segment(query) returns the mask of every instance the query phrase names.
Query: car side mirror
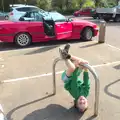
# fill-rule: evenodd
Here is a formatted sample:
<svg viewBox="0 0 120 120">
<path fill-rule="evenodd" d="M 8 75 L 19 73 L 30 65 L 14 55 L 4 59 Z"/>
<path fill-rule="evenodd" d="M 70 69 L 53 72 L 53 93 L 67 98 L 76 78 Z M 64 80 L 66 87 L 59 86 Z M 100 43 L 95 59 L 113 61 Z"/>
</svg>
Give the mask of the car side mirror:
<svg viewBox="0 0 120 120">
<path fill-rule="evenodd" d="M 71 22 L 73 20 L 71 18 L 67 18 L 66 21 L 67 22 Z"/>
<path fill-rule="evenodd" d="M 66 22 L 69 22 L 69 18 L 68 19 L 67 17 Z"/>
</svg>

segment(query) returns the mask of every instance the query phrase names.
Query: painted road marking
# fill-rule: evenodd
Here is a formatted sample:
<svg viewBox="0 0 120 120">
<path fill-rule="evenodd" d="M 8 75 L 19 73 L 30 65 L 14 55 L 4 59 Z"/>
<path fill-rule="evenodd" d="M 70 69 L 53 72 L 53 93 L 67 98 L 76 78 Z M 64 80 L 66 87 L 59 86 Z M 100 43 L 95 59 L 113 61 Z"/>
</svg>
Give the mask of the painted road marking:
<svg viewBox="0 0 120 120">
<path fill-rule="evenodd" d="M 5 117 L 3 112 L 3 108 L 1 104 L 0 105 L 0 120 L 5 120 Z M 7 119 L 6 118 L 6 120 L 7 120 Z"/>
<path fill-rule="evenodd" d="M 0 65 L 2 69 L 3 67 L 4 69 L 4 65 Z"/>
<path fill-rule="evenodd" d="M 35 78 L 45 77 L 48 76 L 52 76 L 52 73 L 45 73 L 47 74 L 43 74 L 34 76 L 25 77 L 13 79 L 11 79 L 0 81 L 3 83 L 7 83 L 19 81 L 28 80 Z M 114 61 L 116 62 L 106 63 L 98 65 L 94 65 L 91 67 L 95 68 L 100 67 L 107 66 L 115 64 L 120 63 L 120 61 Z M 59 71 L 57 72 L 56 73 L 56 74 L 60 74 L 64 71 Z"/>
<path fill-rule="evenodd" d="M 108 45 L 108 46 L 113 48 L 119 50 L 120 50 L 120 48 L 113 46 L 109 44 L 105 44 Z"/>
<path fill-rule="evenodd" d="M 21 51 L 25 51 L 32 50 L 30 51 L 35 50 L 39 48 L 40 49 L 41 48 L 42 49 L 43 48 L 56 47 L 59 45 L 59 47 L 65 44 L 61 43 L 61 44 L 53 45 L 48 45 L 39 47 L 37 46 L 38 47 L 33 47 L 22 49 L 9 50 L 8 52 L 8 50 L 4 51 L 0 51 L 0 53 L 7 53 Z M 112 48 L 114 48 L 118 50 L 120 50 L 120 48 L 118 48 L 109 44 L 105 43 L 107 45 Z M 69 44 L 73 44 L 75 43 L 71 43 Z"/>
<path fill-rule="evenodd" d="M 2 58 L 0 58 L 0 61 L 4 61 L 4 59 Z"/>
</svg>

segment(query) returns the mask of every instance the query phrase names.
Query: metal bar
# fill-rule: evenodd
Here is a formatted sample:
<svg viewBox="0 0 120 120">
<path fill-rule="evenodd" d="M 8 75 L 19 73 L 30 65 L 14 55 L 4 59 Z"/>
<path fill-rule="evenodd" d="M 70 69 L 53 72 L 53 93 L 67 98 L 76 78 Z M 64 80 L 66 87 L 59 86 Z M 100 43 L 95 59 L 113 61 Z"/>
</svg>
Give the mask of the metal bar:
<svg viewBox="0 0 120 120">
<path fill-rule="evenodd" d="M 99 79 L 95 71 L 91 66 L 87 64 L 85 64 L 81 65 L 87 67 L 94 77 L 95 81 L 95 98 L 94 111 L 94 115 L 97 116 L 98 115 L 99 105 L 99 92 L 100 86 Z M 53 74 L 52 72 L 53 76 L 53 93 L 55 96 L 56 92 L 56 76 L 55 69 L 57 62 L 58 62 L 63 59 L 59 58 L 56 58 L 53 63 Z"/>
<path fill-rule="evenodd" d="M 58 61 L 63 60 L 59 58 L 56 58 L 53 63 L 53 74 L 52 72 L 53 76 L 53 93 L 55 96 L 56 92 L 56 77 L 55 68 Z"/>
<path fill-rule="evenodd" d="M 105 39 L 106 29 L 106 22 L 104 21 L 100 21 L 100 25 L 99 38 L 98 43 L 105 43 Z"/>
<path fill-rule="evenodd" d="M 86 64 L 83 64 L 85 65 L 81 65 L 87 67 L 92 74 L 95 80 L 95 98 L 94 111 L 94 115 L 97 116 L 98 115 L 99 105 L 99 94 L 100 84 L 99 79 L 96 72 L 95 71 L 90 65 Z"/>
</svg>

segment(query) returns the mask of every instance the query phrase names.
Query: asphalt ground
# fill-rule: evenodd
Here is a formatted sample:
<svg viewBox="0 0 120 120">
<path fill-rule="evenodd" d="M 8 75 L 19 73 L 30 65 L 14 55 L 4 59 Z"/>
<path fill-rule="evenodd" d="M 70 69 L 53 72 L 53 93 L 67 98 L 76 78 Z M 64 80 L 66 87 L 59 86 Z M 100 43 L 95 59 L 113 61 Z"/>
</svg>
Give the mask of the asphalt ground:
<svg viewBox="0 0 120 120">
<path fill-rule="evenodd" d="M 59 62 L 56 67 L 57 74 L 57 94 L 54 96 L 46 98 L 48 99 L 40 100 L 44 97 L 51 94 L 53 89 L 52 86 L 52 65 L 55 58 L 59 57 L 58 48 L 64 46 L 67 42 L 61 41 L 63 42 L 41 43 L 36 43 L 29 47 L 24 49 L 21 49 L 12 44 L 4 43 L 0 43 L 0 64 L 1 68 L 0 71 L 0 75 L 1 81 L 5 82 L 0 86 L 0 100 L 8 119 L 9 120 L 54 120 L 58 119 L 67 120 L 92 120 L 93 118 L 94 90 L 95 92 L 94 83 L 94 78 L 90 73 L 91 85 L 91 92 L 88 98 L 89 102 L 89 109 L 83 114 L 78 113 L 73 107 L 73 100 L 69 94 L 64 90 L 62 81 L 60 80 L 62 71 L 66 68 L 64 62 Z M 99 113 L 99 117 L 94 119 L 103 120 L 107 119 L 111 120 L 116 119 L 114 120 L 119 120 L 120 116 L 120 111 L 119 113 L 120 105 L 119 101 L 120 99 L 119 89 L 120 81 L 119 73 L 120 75 L 120 57 L 119 24 L 110 22 L 112 23 L 107 23 L 106 34 L 106 42 L 103 44 L 98 44 L 98 36 L 92 41 L 85 42 L 76 40 L 73 42 L 68 41 L 71 45 L 70 53 L 74 55 L 85 59 L 89 61 L 90 65 L 94 67 L 96 71 L 99 76 L 100 82 L 100 94 Z"/>
</svg>

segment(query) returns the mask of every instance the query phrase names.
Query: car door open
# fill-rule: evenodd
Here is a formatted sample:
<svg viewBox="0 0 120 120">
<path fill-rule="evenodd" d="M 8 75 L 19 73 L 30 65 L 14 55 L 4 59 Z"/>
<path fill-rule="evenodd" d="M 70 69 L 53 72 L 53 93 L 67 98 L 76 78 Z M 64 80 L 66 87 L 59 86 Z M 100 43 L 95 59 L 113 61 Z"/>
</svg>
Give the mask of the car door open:
<svg viewBox="0 0 120 120">
<path fill-rule="evenodd" d="M 70 21 L 66 22 L 55 22 L 55 31 L 56 37 L 58 40 L 62 39 L 66 39 L 70 37 L 71 37 L 72 33 L 72 22 L 68 22 Z"/>
</svg>

